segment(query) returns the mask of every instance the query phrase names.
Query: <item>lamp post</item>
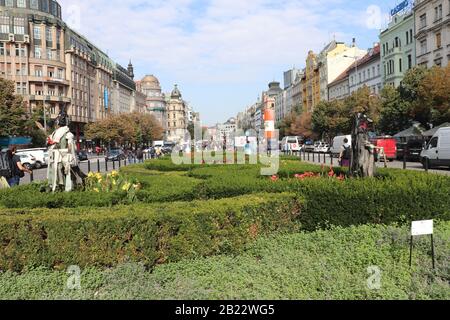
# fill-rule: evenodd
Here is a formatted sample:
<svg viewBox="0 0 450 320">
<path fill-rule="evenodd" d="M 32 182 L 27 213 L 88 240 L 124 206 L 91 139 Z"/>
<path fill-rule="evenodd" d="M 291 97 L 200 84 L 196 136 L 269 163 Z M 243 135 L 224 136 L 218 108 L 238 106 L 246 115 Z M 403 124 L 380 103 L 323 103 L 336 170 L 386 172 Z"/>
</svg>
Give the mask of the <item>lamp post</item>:
<svg viewBox="0 0 450 320">
<path fill-rule="evenodd" d="M 355 68 L 356 76 L 358 79 L 358 64 L 357 62 L 359 58 L 358 56 L 352 56 L 344 55 L 344 58 L 349 58 L 354 59 L 355 63 Z M 356 83 L 359 84 L 359 83 L 360 82 Z"/>
</svg>

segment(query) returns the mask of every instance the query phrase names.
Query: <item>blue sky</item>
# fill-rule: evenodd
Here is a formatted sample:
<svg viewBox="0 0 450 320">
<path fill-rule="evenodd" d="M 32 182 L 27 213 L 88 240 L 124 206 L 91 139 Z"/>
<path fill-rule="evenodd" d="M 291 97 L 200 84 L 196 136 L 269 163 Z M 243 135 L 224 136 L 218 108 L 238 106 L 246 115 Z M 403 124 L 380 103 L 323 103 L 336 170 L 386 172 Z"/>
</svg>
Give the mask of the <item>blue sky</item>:
<svg viewBox="0 0 450 320">
<path fill-rule="evenodd" d="M 357 45 L 362 48 L 370 48 L 378 39 L 379 29 L 385 27 L 387 20 L 386 13 L 400 1 L 391 0 L 365 1 L 351 0 L 280 0 L 276 1 L 268 0 L 60 0 L 63 10 L 63 19 L 122 65 L 126 66 L 130 57 L 135 65 L 136 78 L 140 78 L 147 74 L 153 74 L 158 77 L 165 92 L 171 91 L 174 84 L 178 84 L 184 98 L 200 113 L 204 125 L 213 125 L 225 121 L 256 101 L 256 99 L 272 80 L 282 81 L 283 72 L 294 66 L 303 68 L 308 50 L 320 51 L 323 46 L 334 38 L 350 44 L 354 36 L 357 40 Z"/>
</svg>

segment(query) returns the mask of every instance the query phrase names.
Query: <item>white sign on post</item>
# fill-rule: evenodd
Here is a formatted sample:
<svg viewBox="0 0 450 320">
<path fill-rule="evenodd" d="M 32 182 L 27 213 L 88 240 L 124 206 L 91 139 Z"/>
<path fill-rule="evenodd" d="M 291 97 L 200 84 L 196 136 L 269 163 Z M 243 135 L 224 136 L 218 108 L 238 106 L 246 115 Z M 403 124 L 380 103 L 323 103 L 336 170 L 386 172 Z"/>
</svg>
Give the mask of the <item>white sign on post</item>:
<svg viewBox="0 0 450 320">
<path fill-rule="evenodd" d="M 421 221 L 416 221 L 412 222 L 411 234 L 412 236 L 431 235 L 433 234 L 433 220 L 425 220 Z"/>
</svg>

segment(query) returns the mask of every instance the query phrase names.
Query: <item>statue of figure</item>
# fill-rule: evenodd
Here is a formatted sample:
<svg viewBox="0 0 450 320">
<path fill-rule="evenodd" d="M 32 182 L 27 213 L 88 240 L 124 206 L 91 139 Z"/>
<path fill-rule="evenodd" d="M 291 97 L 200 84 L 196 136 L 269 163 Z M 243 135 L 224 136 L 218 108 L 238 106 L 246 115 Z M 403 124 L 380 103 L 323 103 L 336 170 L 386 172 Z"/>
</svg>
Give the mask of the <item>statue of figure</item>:
<svg viewBox="0 0 450 320">
<path fill-rule="evenodd" d="M 72 191 L 77 181 L 77 177 L 80 177 L 83 183 L 86 176 L 81 172 L 78 166 L 78 160 L 76 156 L 76 148 L 74 136 L 70 131 L 69 126 L 69 122 L 67 114 L 63 111 L 61 112 L 56 120 L 56 129 L 47 139 L 49 157 L 49 161 L 47 171 L 47 177 L 50 189 L 53 193 L 57 190 L 64 190 L 68 192 Z"/>
<path fill-rule="evenodd" d="M 351 169 L 351 176 L 369 177 L 373 177 L 375 173 L 375 146 L 369 142 L 369 129 L 374 122 L 365 115 L 359 113 L 354 117 L 352 129 L 352 144 Z"/>
</svg>

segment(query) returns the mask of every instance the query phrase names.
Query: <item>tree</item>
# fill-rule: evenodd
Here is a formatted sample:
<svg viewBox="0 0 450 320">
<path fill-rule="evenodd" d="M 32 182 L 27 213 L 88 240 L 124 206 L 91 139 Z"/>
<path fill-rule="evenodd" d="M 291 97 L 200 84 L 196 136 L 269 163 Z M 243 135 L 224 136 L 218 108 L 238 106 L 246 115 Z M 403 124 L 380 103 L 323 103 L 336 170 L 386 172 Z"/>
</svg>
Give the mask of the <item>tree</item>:
<svg viewBox="0 0 450 320">
<path fill-rule="evenodd" d="M 312 114 L 310 113 L 303 113 L 303 114 L 296 117 L 294 122 L 291 124 L 290 133 L 291 135 L 298 136 L 302 136 L 306 138 L 311 138 L 315 137 L 315 136 L 312 125 Z"/>
<path fill-rule="evenodd" d="M 369 87 L 363 85 L 363 87 L 352 93 L 352 95 L 344 100 L 345 109 L 349 118 L 353 118 L 356 113 L 361 113 L 367 116 L 373 120 L 374 124 L 378 123 L 380 116 L 381 102 L 378 96 L 374 95 L 371 91 Z"/>
<path fill-rule="evenodd" d="M 0 131 L 0 136 L 19 136 L 27 134 L 28 124 L 28 119 L 22 96 L 15 95 L 14 82 L 0 78 L 0 124 L 1 122 Z"/>
<path fill-rule="evenodd" d="M 148 144 L 152 141 L 161 139 L 163 135 L 163 129 L 156 119 L 153 115 L 145 114 L 134 112 L 134 113 L 114 115 L 100 121 L 87 125 L 85 132 L 86 138 L 104 141 L 108 144 L 112 143 L 116 143 L 120 145 L 137 145 Z"/>
<path fill-rule="evenodd" d="M 297 115 L 293 112 L 291 112 L 291 113 L 284 118 L 284 119 L 277 123 L 277 127 L 279 131 L 279 136 L 282 137 L 288 136 L 291 135 L 291 127 L 294 122 L 295 122 Z"/>
<path fill-rule="evenodd" d="M 351 123 L 349 114 L 343 102 L 335 100 L 330 102 L 324 101 L 320 102 L 315 108 L 311 118 L 312 122 L 312 128 L 314 132 L 323 138 L 326 137 L 331 138 L 341 133 L 348 133 L 351 128 Z"/>
<path fill-rule="evenodd" d="M 450 65 L 445 68 L 433 67 L 430 71 L 426 73 L 421 82 L 418 89 L 418 105 L 424 106 L 428 109 L 429 107 L 429 119 L 432 124 L 436 126 L 446 122 L 450 122 Z"/>
<path fill-rule="evenodd" d="M 379 130 L 383 133 L 389 135 L 393 135 L 401 131 L 406 129 L 412 125 L 411 114 L 411 104 L 408 102 L 401 99 L 399 90 L 396 89 L 392 86 L 388 85 L 383 88 L 381 92 L 381 103 L 380 120 L 378 126 Z"/>
<path fill-rule="evenodd" d="M 411 119 L 420 122 L 423 126 L 428 127 L 431 120 L 431 105 L 425 104 L 419 102 L 419 92 L 421 84 L 427 75 L 431 71 L 423 67 L 416 67 L 411 69 L 406 72 L 401 84 L 398 89 L 400 95 L 400 99 L 405 103 L 410 104 L 410 115 Z"/>
</svg>

